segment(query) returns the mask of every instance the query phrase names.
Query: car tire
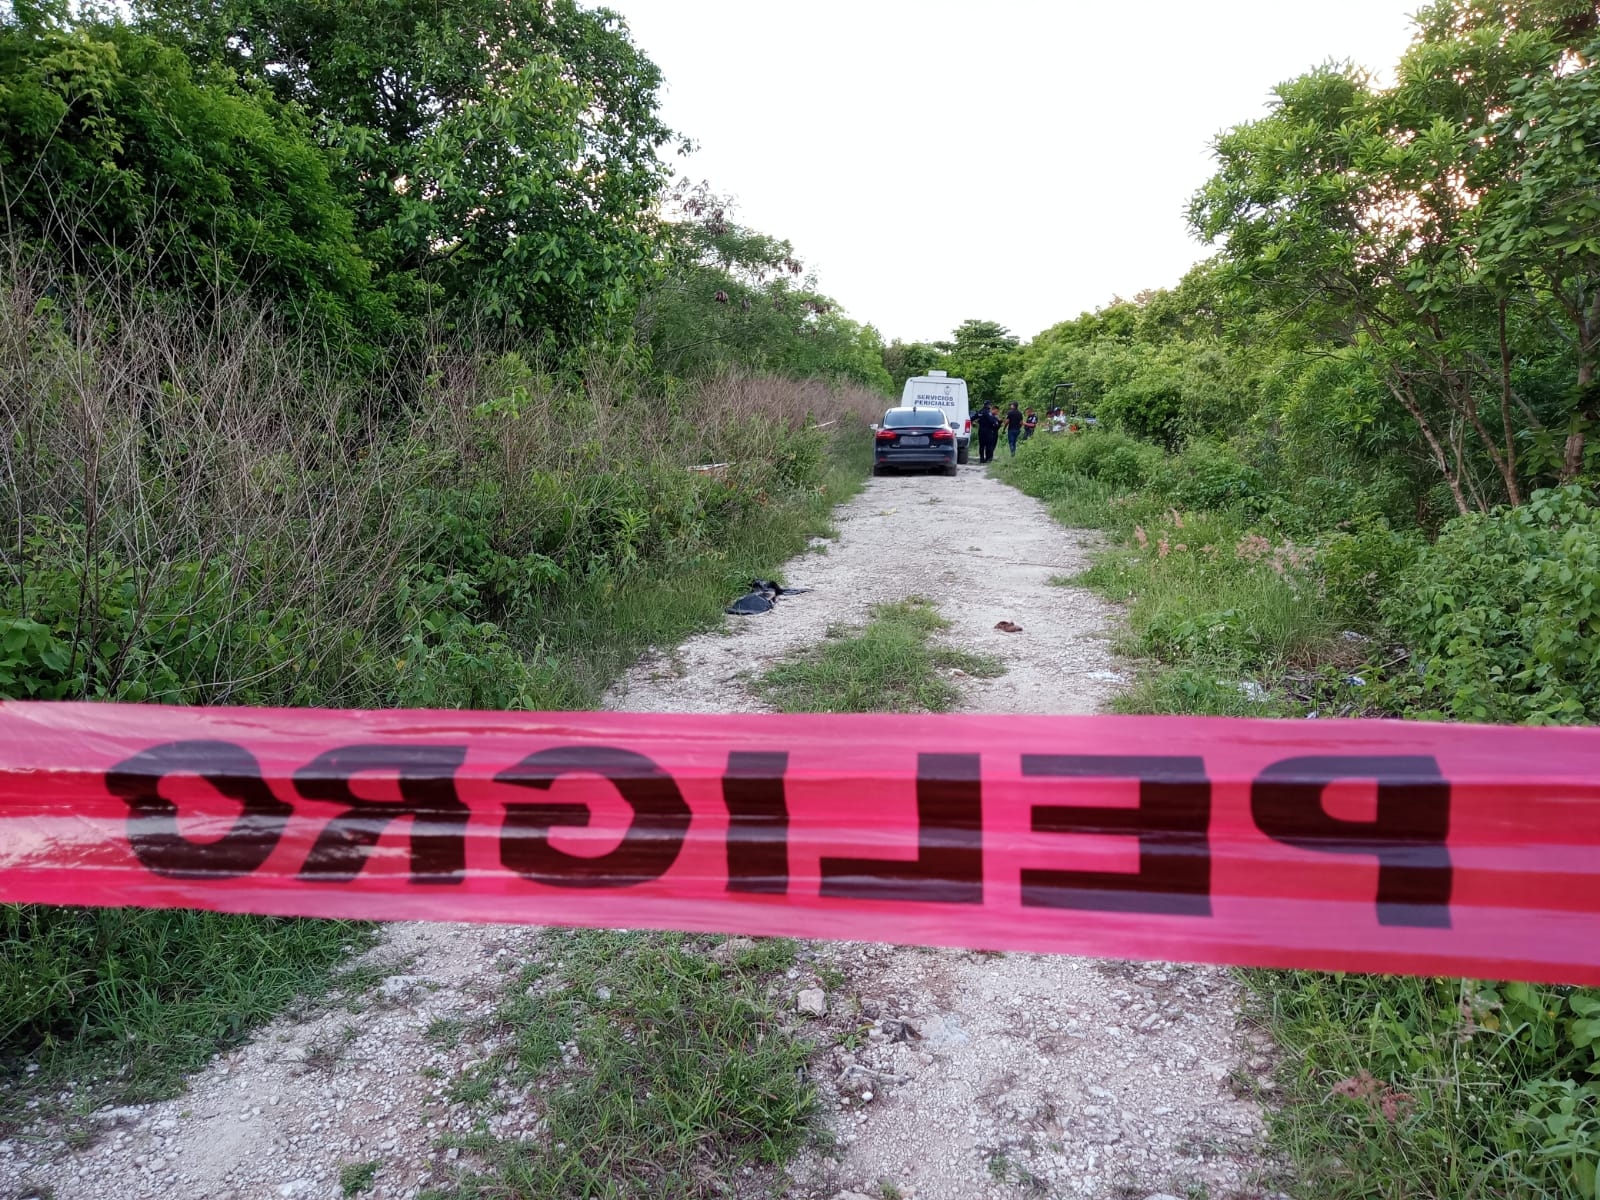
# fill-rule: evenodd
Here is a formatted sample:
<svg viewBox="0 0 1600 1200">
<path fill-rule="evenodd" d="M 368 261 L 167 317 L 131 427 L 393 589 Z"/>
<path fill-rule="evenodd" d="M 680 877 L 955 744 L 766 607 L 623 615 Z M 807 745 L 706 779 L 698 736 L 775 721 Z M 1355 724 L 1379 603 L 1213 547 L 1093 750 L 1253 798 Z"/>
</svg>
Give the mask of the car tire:
<svg viewBox="0 0 1600 1200">
<path fill-rule="evenodd" d="M 941 473 L 947 477 L 956 477 L 958 474 L 958 466 L 955 464 L 951 464 L 941 469 Z"/>
<path fill-rule="evenodd" d="M 968 461 L 969 449 L 966 445 L 958 448 L 957 457 L 957 463 L 964 466 Z"/>
<path fill-rule="evenodd" d="M 882 464 L 874 463 L 872 469 L 872 475 L 876 477 L 880 477 L 887 474 L 887 470 Z"/>
</svg>

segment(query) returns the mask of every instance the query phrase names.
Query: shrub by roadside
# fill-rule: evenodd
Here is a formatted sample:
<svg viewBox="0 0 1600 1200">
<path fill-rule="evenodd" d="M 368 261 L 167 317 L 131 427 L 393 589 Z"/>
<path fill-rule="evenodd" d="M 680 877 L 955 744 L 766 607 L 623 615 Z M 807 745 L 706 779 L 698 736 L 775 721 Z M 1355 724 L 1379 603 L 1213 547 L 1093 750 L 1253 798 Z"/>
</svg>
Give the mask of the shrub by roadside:
<svg viewBox="0 0 1600 1200">
<path fill-rule="evenodd" d="M 243 296 L 222 296 L 205 312 L 156 299 L 81 293 L 17 255 L 0 275 L 0 374 L 17 520 L 0 581 L 0 697 L 201 703 L 559 709 L 591 707 L 617 670 L 650 643 L 670 643 L 711 621 L 752 576 L 766 576 L 828 526 L 830 507 L 860 486 L 869 464 L 855 416 L 882 408 L 877 394 L 810 381 L 727 374 L 650 396 L 624 366 L 595 360 L 574 384 L 515 351 L 434 346 L 422 396 L 399 413 L 378 380 L 342 375 Z M 363 933 L 358 927 L 203 913 L 4 908 L 0 923 L 0 1130 L 28 1115 L 27 1102 L 76 1109 L 170 1091 L 191 1068 L 302 991 L 312 991 Z"/>
<path fill-rule="evenodd" d="M 1600 508 L 1582 487 L 1539 492 L 1520 508 L 1452 520 L 1430 545 L 1419 532 L 1393 529 L 1372 498 L 1352 493 L 1321 528 L 1308 521 L 1306 507 L 1261 487 L 1248 468 L 1210 445 L 1170 456 L 1110 430 L 1072 438 L 1032 439 L 1000 476 L 1048 502 L 1062 522 L 1106 530 L 1111 542 L 1080 580 L 1129 605 L 1128 651 L 1146 661 L 1136 686 L 1118 702 L 1123 711 L 1290 717 L 1353 715 L 1572 723 L 1600 719 L 1596 607 L 1600 586 Z M 1594 1200 L 1600 1152 L 1600 989 L 1250 970 L 1251 1009 L 1285 1052 L 1272 1119 L 1277 1142 L 1295 1162 L 1293 1189 L 1308 1200 L 1446 1197 Z"/>
<path fill-rule="evenodd" d="M 1408 708 L 1459 720 L 1561 724 L 1600 721 L 1600 510 L 1585 487 L 1573 485 L 1535 493 L 1524 506 L 1488 515 L 1471 515 L 1451 522 L 1437 541 L 1414 558 L 1385 597 L 1385 613 L 1398 633 L 1417 653 L 1416 675 L 1396 687 L 1397 698 Z"/>
</svg>

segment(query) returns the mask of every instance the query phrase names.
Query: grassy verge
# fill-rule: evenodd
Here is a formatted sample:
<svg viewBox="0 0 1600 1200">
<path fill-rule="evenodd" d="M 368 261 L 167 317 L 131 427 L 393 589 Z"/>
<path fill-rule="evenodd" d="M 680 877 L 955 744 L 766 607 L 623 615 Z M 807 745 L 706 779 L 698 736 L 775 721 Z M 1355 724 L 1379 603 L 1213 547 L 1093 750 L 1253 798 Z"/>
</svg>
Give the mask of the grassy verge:
<svg viewBox="0 0 1600 1200">
<path fill-rule="evenodd" d="M 1252 505 L 1233 499 L 1231 489 L 1218 489 L 1221 507 L 1189 506 L 1137 483 L 1150 468 L 1117 470 L 1123 456 L 1161 456 L 1159 451 L 1112 435 L 1091 435 L 1069 450 L 1053 438 L 1037 441 L 996 471 L 1002 479 L 1047 502 L 1054 518 L 1067 526 L 1105 531 L 1109 541 L 1084 573 L 1056 582 L 1088 586 L 1124 606 L 1129 622 L 1117 648 L 1140 664 L 1134 687 L 1113 703 L 1120 712 L 1271 716 L 1364 714 L 1372 709 L 1361 668 L 1372 649 L 1372 614 L 1349 611 L 1332 602 L 1313 569 L 1313 547 L 1259 532 Z M 1097 440 L 1108 465 L 1094 459 Z M 1087 474 L 1080 466 L 1102 467 L 1101 474 Z"/>
<path fill-rule="evenodd" d="M 757 682 L 756 691 L 782 712 L 946 712 L 959 700 L 959 691 L 951 680 L 953 672 L 988 678 L 1004 672 L 998 660 L 937 645 L 930 636 L 950 626 L 927 600 L 913 596 L 901 602 L 877 606 L 868 625 L 858 630 L 832 629 L 825 641 L 772 668 Z"/>
<path fill-rule="evenodd" d="M 1584 1087 L 1600 1067 L 1596 1036 L 1600 997 L 1590 990 L 1442 979 L 1247 971 L 1251 1016 L 1267 1024 L 1285 1054 L 1270 1118 L 1274 1139 L 1296 1165 L 1295 1194 L 1332 1200 L 1532 1200 L 1549 1197 L 1588 1200 L 1596 1195 L 1596 1161 L 1600 1154 L 1600 1113 Z"/>
<path fill-rule="evenodd" d="M 14 905 L 0 910 L 0 1135 L 42 1115 L 80 1116 L 103 1104 L 142 1103 L 181 1091 L 183 1077 L 299 997 L 318 995 L 337 982 L 337 965 L 372 943 L 373 928 L 353 922 L 265 918 L 203 912 L 48 908 Z"/>
<path fill-rule="evenodd" d="M 854 428 L 830 440 L 829 465 L 818 488 L 757 509 L 732 529 L 714 553 L 681 563 L 668 573 L 640 577 L 622 584 L 605 583 L 568 598 L 556 609 L 542 614 L 531 640 L 542 645 L 558 665 L 552 674 L 558 682 L 552 708 L 593 708 L 610 682 L 647 647 L 675 645 L 692 633 L 717 625 L 726 604 L 747 590 L 751 578 L 774 578 L 785 561 L 804 550 L 810 538 L 832 534 L 831 510 L 861 490 L 871 466 L 872 444 Z"/>
<path fill-rule="evenodd" d="M 454 1093 L 480 1111 L 479 1133 L 460 1144 L 488 1163 L 487 1171 L 467 1175 L 450 1200 L 487 1200 L 491 1197 L 702 1197 L 744 1168 L 780 1167 L 810 1136 L 816 1103 L 802 1071 L 811 1049 L 782 1026 L 772 1000 L 775 979 L 794 961 L 794 944 L 780 939 L 728 942 L 666 934 L 560 931 L 546 935 L 543 952 L 510 985 L 496 1024 L 511 1046 L 457 1079 Z M 540 1128 L 536 1137 L 504 1139 L 488 1133 L 488 1119 L 519 1095 L 538 1112 Z"/>
<path fill-rule="evenodd" d="M 295 1000 L 325 990 L 348 954 L 370 943 L 375 931 L 360 924 L 179 911 L 89 910 L 0 906 L 0 1135 L 49 1113 L 83 1114 L 102 1104 L 140 1103 L 177 1093 L 185 1075 Z M 616 672 L 650 644 L 669 644 L 720 619 L 721 609 L 754 576 L 770 576 L 812 537 L 829 532 L 831 508 L 861 488 L 870 465 L 870 443 L 847 433 L 834 437 L 820 485 L 750 509 L 730 527 L 716 552 L 675 562 L 670 569 L 636 573 L 628 583 L 566 591 L 518 632 L 524 656 L 538 656 L 539 677 L 551 682 L 536 698 L 545 707 L 591 708 Z"/>
<path fill-rule="evenodd" d="M 1271 1031 L 1282 1054 L 1268 1116 L 1276 1147 L 1294 1167 L 1284 1189 L 1306 1200 L 1595 1200 L 1600 1147 L 1600 990 L 1469 981 L 1251 970 L 1242 972 L 1251 1016 Z M 1075 580 L 1126 606 L 1129 627 L 1120 648 L 1140 661 L 1136 685 L 1116 702 L 1123 712 L 1292 717 L 1413 714 L 1403 701 L 1421 675 L 1408 669 L 1401 680 L 1384 679 L 1385 664 L 1408 659 L 1379 617 L 1406 571 L 1417 572 L 1416 541 L 1378 524 L 1293 533 L 1272 519 L 1274 499 L 1256 490 L 1247 470 L 1204 454 L 1170 456 L 1112 433 L 1066 441 L 1037 440 L 996 470 L 1000 477 L 1047 502 L 1060 522 L 1106 531 L 1108 544 Z M 1444 676 L 1460 685 L 1469 660 L 1451 649 Z M 1489 691 L 1489 671 L 1475 685 Z"/>
</svg>

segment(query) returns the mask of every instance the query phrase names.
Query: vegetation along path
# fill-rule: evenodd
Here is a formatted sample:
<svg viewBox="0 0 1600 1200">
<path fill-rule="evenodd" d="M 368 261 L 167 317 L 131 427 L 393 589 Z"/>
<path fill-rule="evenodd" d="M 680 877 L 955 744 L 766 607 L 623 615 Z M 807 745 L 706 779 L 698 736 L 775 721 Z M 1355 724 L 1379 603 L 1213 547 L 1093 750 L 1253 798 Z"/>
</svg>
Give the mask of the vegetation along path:
<svg viewBox="0 0 1600 1200">
<path fill-rule="evenodd" d="M 1258 1197 L 1263 1119 L 1237 1086 L 1267 1064 L 1240 1026 L 1238 989 L 1223 970 L 856 944 L 812 943 L 769 959 L 746 938 L 655 950 L 664 973 L 634 978 L 639 994 L 664 995 L 695 974 L 697 962 L 753 962 L 766 971 L 762 996 L 823 1102 L 811 1141 L 768 1138 L 743 1167 L 675 1159 L 659 1144 L 623 1145 L 613 1165 L 574 1167 L 560 1122 L 570 1118 L 579 1138 L 602 1138 L 604 1096 L 574 1108 L 574 1079 L 622 1069 L 623 1041 L 604 1042 L 568 1003 L 564 1025 L 548 1019 L 563 991 L 622 1007 L 626 980 L 594 983 L 617 956 L 603 937 L 515 929 L 393 925 L 329 1003 L 288 1014 L 197 1075 L 186 1094 L 162 1103 L 98 1112 L 71 1136 L 52 1126 L 0 1145 L 0 1171 L 28 1194 L 67 1200 L 159 1196 L 177 1200 L 373 1196 L 633 1194 L 626 1181 L 668 1180 L 663 1194 L 915 1197 L 932 1200 L 1036 1194 L 1093 1197 Z M 1044 507 L 972 466 L 958 476 L 878 479 L 836 513 L 839 534 L 788 564 L 787 581 L 813 590 L 639 662 L 606 698 L 609 707 L 653 711 L 753 711 L 822 705 L 856 685 L 849 707 L 945 707 L 1003 713 L 1095 713 L 1120 681 L 1108 642 L 1115 615 L 1091 592 L 1050 582 L 1085 566 L 1084 536 L 1055 524 Z M 909 696 L 872 688 L 872 651 L 888 652 L 886 679 L 923 688 Z M 711 995 L 673 992 L 672 1007 L 710 1025 Z M 828 647 L 845 645 L 855 680 L 827 676 Z M 648 1100 L 645 1086 L 620 1074 L 601 1076 L 602 1087 Z M 909 626 L 915 638 L 872 642 Z"/>
</svg>

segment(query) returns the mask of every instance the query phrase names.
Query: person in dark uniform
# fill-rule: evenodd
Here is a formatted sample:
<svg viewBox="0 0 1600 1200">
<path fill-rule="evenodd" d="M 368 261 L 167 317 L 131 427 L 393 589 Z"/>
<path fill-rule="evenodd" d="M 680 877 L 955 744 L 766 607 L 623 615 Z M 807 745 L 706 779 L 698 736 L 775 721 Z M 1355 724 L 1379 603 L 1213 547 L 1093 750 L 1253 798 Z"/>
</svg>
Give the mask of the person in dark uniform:
<svg viewBox="0 0 1600 1200">
<path fill-rule="evenodd" d="M 1009 449 L 1011 456 L 1015 456 L 1018 439 L 1023 426 L 1024 416 L 1017 404 L 1013 402 L 1005 415 L 1005 420 Z"/>
<path fill-rule="evenodd" d="M 986 402 L 977 417 L 979 448 L 979 463 L 987 463 L 992 461 L 997 447 L 1001 420 L 993 411 L 990 404 Z"/>
<path fill-rule="evenodd" d="M 1039 422 L 1039 418 L 1034 410 L 1027 410 L 1026 417 L 1023 425 L 1022 440 L 1027 441 L 1035 432 Z"/>
</svg>

